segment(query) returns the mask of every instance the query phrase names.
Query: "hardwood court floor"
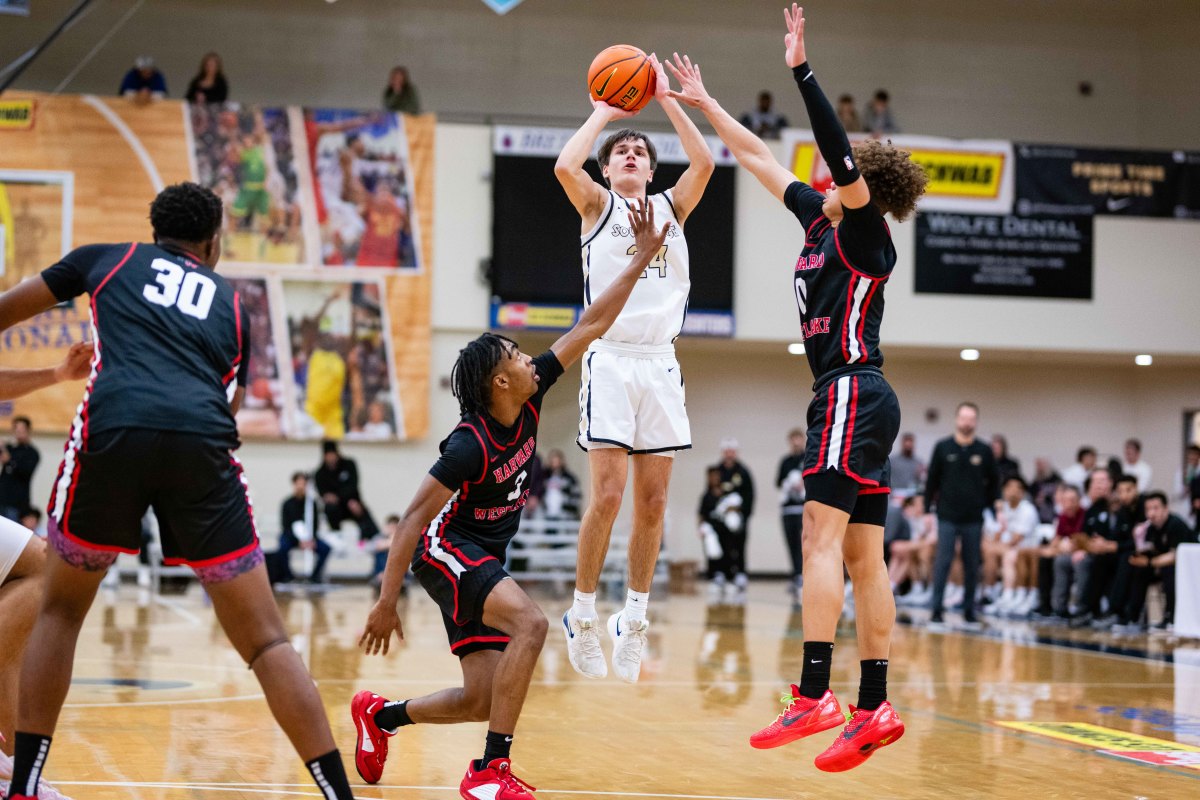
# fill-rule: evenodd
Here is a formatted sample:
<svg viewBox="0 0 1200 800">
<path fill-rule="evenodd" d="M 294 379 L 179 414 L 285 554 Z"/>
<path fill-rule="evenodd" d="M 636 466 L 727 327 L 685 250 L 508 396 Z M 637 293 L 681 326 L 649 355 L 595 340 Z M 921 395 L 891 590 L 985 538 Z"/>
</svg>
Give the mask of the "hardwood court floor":
<svg viewBox="0 0 1200 800">
<path fill-rule="evenodd" d="M 570 669 L 556 621 L 566 601 L 542 600 L 553 625 L 519 729 L 514 753 L 518 774 L 540 788 L 541 798 L 701 798 L 747 800 L 817 797 L 940 798 L 1179 798 L 1200 796 L 1200 770 L 1195 766 L 1154 766 L 1097 751 L 1169 749 L 1174 741 L 1200 745 L 1200 667 L 1168 663 L 1170 658 L 1200 666 L 1200 652 L 1144 635 L 1120 642 L 1148 658 L 1037 643 L 1038 629 L 1016 624 L 979 634 L 933 633 L 915 625 L 898 627 L 890 678 L 891 697 L 908 725 L 904 739 L 850 773 L 828 776 L 811 765 L 830 733 L 770 751 L 752 751 L 745 739 L 779 712 L 778 695 L 800 674 L 801 654 L 800 612 L 789 607 L 780 584 L 753 585 L 746 606 L 708 605 L 703 595 L 657 598 L 652 608 L 652 654 L 639 685 L 583 680 Z M 112 605 L 99 598 L 80 640 L 73 687 L 52 750 L 46 778 L 76 800 L 228 800 L 319 796 L 284 737 L 275 727 L 253 677 L 233 653 L 198 591 L 137 604 L 137 590 L 124 586 Z M 454 684 L 460 676 L 432 602 L 420 594 L 405 606 L 408 641 L 386 658 L 365 658 L 353 646 L 373 597 L 366 588 L 346 588 L 317 597 L 280 597 L 294 640 L 319 682 L 341 751 L 350 760 L 355 739 L 347 702 L 362 687 L 400 699 Z M 485 724 L 406 728 L 395 739 L 382 785 L 356 788 L 357 798 L 453 798 L 467 761 L 481 754 Z M 1009 722 L 1090 723 L 1114 732 L 1085 745 L 997 725 Z M 844 704 L 854 701 L 858 659 L 850 626 L 840 634 L 832 680 Z M 1040 633 L 1074 644 L 1115 640 L 1049 630 Z M 1144 734 L 1164 744 L 1109 741 L 1118 732 Z M 1199 761 L 1195 751 L 1170 757 Z"/>
</svg>

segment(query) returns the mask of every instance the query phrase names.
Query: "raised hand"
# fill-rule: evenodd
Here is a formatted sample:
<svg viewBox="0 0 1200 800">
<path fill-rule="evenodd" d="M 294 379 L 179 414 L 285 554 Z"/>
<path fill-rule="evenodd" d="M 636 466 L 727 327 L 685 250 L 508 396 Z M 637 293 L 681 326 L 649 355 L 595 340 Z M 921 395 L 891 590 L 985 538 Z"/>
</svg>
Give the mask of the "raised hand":
<svg viewBox="0 0 1200 800">
<path fill-rule="evenodd" d="M 682 58 L 678 53 L 674 53 L 674 63 L 667 61 L 665 66 L 680 84 L 680 91 L 669 90 L 670 96 L 687 105 L 696 108 L 700 108 L 708 101 L 712 99 L 705 89 L 698 64 L 693 65 L 686 53 Z"/>
<path fill-rule="evenodd" d="M 803 16 L 803 8 L 794 2 L 790 9 L 784 8 L 785 19 L 787 23 L 788 32 L 785 36 L 785 60 L 788 67 L 793 68 L 799 66 L 807 61 L 804 39 L 805 20 Z"/>
<path fill-rule="evenodd" d="M 653 52 L 649 57 L 651 64 L 655 74 L 655 99 L 660 102 L 671 97 L 669 80 L 661 62 Z"/>
<path fill-rule="evenodd" d="M 671 225 L 669 219 L 661 230 L 657 230 L 655 225 L 653 204 L 639 197 L 635 206 L 628 214 L 628 219 L 635 238 L 636 252 L 640 254 L 658 253 L 664 242 Z"/>
<path fill-rule="evenodd" d="M 638 112 L 633 112 L 613 106 L 602 100 L 594 98 L 589 94 L 589 98 L 594 110 L 594 114 L 600 114 L 609 122 L 633 117 Z"/>
</svg>

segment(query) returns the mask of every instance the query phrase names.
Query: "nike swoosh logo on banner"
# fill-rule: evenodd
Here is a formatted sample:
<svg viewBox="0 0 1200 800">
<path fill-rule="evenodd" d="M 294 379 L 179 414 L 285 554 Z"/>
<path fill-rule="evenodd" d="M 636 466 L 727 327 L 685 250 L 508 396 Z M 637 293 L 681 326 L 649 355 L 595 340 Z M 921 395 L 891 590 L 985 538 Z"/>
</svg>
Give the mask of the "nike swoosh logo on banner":
<svg viewBox="0 0 1200 800">
<path fill-rule="evenodd" d="M 361 748 L 364 752 L 371 753 L 375 753 L 373 742 L 366 728 L 365 721 L 366 720 L 360 719 L 359 723 L 361 731 Z"/>
<path fill-rule="evenodd" d="M 783 727 L 789 727 L 812 713 L 816 709 L 816 705 L 798 715 L 790 720 L 785 718 L 782 722 Z"/>
<path fill-rule="evenodd" d="M 603 96 L 608 85 L 619 69 L 619 67 L 614 67 L 601 86 L 596 91 L 598 98 Z"/>
</svg>

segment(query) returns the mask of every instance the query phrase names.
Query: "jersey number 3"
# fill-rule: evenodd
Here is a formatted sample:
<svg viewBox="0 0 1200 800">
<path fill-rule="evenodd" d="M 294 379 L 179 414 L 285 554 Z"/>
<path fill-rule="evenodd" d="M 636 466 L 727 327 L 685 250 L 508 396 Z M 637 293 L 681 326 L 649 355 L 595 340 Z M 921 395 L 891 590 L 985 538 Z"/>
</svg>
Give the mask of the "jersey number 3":
<svg viewBox="0 0 1200 800">
<path fill-rule="evenodd" d="M 146 285 L 143 290 L 143 297 L 151 303 L 165 307 L 175 307 L 183 313 L 203 321 L 208 317 L 217 288 L 213 280 L 197 271 L 186 271 L 176 263 L 158 257 L 150 265 L 157 273 L 154 282 Z"/>
<path fill-rule="evenodd" d="M 650 263 L 641 277 L 647 279 L 651 270 L 657 270 L 659 278 L 666 278 L 668 270 L 667 257 L 668 245 L 662 245 L 659 250 L 656 256 Z M 637 254 L 637 244 L 630 246 L 626 254 L 632 256 Z"/>
</svg>

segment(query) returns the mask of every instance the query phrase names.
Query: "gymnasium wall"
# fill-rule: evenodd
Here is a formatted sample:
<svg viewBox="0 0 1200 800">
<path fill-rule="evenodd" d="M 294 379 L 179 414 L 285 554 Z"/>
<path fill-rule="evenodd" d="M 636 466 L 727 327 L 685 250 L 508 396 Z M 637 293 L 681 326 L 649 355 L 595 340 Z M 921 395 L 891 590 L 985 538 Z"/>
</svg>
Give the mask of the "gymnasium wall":
<svg viewBox="0 0 1200 800">
<path fill-rule="evenodd" d="M 622 39 L 662 54 L 686 49 L 703 65 L 710 90 L 736 113 L 751 105 L 758 89 L 773 90 L 786 114 L 800 118 L 803 112 L 781 57 L 783 3 L 766 0 L 528 0 L 506 16 L 497 16 L 478 0 L 340 0 L 331 4 L 314 0 L 158 0 L 144 5 L 64 90 L 111 94 L 137 54 L 153 54 L 167 75 L 175 96 L 180 96 L 205 50 L 216 49 L 224 56 L 236 99 L 262 103 L 367 108 L 377 104 L 390 66 L 408 64 L 428 108 L 439 113 L 581 118 L 588 110 L 583 97 L 584 72 L 592 54 Z M 851 92 L 862 101 L 880 85 L 890 90 L 901 127 L 914 133 L 1103 145 L 1175 148 L 1194 144 L 1200 116 L 1195 77 L 1200 68 L 1194 34 L 1200 27 L 1200 4 L 1187 0 L 1007 0 L 1003 3 L 951 0 L 844 0 L 808 4 L 812 59 L 830 93 Z M 95 10 L 59 40 L 22 78 L 17 88 L 52 91 L 136 0 L 95 0 Z M 54 26 L 76 0 L 37 0 L 31 18 L 6 18 L 0 29 L 0 59 L 13 59 Z M 1076 85 L 1085 79 L 1095 86 L 1092 97 L 1080 97 Z M 665 124 L 662 113 L 654 109 L 647 118 Z"/>
</svg>

